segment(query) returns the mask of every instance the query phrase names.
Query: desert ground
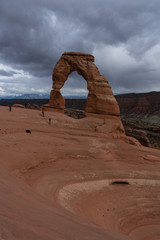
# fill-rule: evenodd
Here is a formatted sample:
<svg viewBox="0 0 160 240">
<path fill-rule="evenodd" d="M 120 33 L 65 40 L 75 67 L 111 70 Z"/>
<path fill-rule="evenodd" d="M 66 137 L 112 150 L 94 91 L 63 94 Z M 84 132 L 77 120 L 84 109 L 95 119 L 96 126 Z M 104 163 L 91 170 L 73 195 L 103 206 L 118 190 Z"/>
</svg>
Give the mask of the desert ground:
<svg viewBox="0 0 160 240">
<path fill-rule="evenodd" d="M 59 112 L 48 111 L 42 116 L 41 111 L 21 108 L 13 108 L 10 112 L 8 107 L 0 107 L 0 223 L 0 240 L 126 240 L 160 240 L 160 150 L 141 146 L 137 140 L 125 136 L 121 128 L 117 128 L 117 120 L 113 118 L 98 117 L 91 115 L 81 119 L 73 119 Z M 27 128 L 32 133 L 26 133 Z M 51 125 L 48 124 L 51 117 Z"/>
</svg>

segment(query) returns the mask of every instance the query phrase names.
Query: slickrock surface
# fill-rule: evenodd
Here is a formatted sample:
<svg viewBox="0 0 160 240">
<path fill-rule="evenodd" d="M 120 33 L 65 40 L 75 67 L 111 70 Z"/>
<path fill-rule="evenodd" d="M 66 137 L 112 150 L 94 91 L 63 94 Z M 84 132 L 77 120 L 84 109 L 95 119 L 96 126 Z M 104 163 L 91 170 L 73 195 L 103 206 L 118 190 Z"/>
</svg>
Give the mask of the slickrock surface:
<svg viewBox="0 0 160 240">
<path fill-rule="evenodd" d="M 68 52 L 63 54 L 57 63 L 53 71 L 53 77 L 52 75 L 53 83 L 53 89 L 50 94 L 50 98 L 49 105 L 54 108 L 62 110 L 65 108 L 65 100 L 61 94 L 60 90 L 63 86 L 68 77 L 73 71 L 77 71 L 77 73 L 81 75 L 87 82 L 87 87 L 89 92 L 87 100 L 86 108 L 86 112 L 88 113 L 103 114 L 119 116 L 120 112 L 119 111 L 119 107 L 114 97 L 110 86 L 106 78 L 100 74 L 99 70 L 94 63 L 94 56 L 88 54 L 73 52 Z"/>
<path fill-rule="evenodd" d="M 160 150 L 140 146 L 136 140 L 126 137 L 116 117 L 111 116 L 98 118 L 94 115 L 81 119 L 73 119 L 63 114 L 56 112 L 46 112 L 43 118 L 40 111 L 28 109 L 14 108 L 10 112 L 8 107 L 0 107 L 0 223 L 0 240 L 68 240 L 72 239 L 81 240 L 139 240 L 160 239 Z M 30 130 L 31 134 L 26 133 L 26 129 Z M 47 121 L 51 118 L 51 126 Z"/>
</svg>

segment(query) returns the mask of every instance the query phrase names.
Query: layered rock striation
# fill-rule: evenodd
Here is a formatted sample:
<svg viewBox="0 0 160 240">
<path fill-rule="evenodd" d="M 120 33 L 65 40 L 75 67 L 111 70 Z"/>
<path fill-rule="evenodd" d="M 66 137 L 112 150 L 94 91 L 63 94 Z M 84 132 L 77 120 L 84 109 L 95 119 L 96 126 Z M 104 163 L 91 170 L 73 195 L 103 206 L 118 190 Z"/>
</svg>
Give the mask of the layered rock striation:
<svg viewBox="0 0 160 240">
<path fill-rule="evenodd" d="M 77 73 L 81 75 L 87 82 L 87 87 L 89 92 L 85 112 L 87 113 L 100 114 L 118 116 L 120 115 L 119 107 L 115 98 L 114 98 L 112 90 L 106 78 L 101 75 L 97 67 L 94 63 L 94 56 L 87 54 L 75 52 L 66 52 L 68 53 L 63 53 L 61 57 L 54 68 L 52 77 L 53 81 L 53 89 L 50 94 L 49 106 L 56 109 L 64 110 L 65 106 L 65 100 L 62 95 L 60 91 L 66 81 L 68 77 L 73 71 L 77 71 Z"/>
</svg>

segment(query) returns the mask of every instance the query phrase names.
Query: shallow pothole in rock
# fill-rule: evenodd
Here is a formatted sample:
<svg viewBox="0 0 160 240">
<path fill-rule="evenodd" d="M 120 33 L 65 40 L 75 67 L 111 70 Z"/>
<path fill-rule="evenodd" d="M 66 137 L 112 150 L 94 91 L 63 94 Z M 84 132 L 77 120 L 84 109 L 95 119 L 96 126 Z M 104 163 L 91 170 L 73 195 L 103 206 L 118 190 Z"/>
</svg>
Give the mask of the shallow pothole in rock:
<svg viewBox="0 0 160 240">
<path fill-rule="evenodd" d="M 128 185 L 130 183 L 127 181 L 123 181 L 119 180 L 121 181 L 117 180 L 115 181 L 114 181 L 110 184 L 115 185 Z"/>
</svg>

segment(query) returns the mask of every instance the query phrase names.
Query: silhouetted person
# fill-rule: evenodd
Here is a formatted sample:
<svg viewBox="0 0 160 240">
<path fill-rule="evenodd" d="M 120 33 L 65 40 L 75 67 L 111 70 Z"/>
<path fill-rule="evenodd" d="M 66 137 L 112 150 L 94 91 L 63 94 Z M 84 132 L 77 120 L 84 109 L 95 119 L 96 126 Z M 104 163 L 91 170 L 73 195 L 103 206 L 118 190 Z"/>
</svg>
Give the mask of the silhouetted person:
<svg viewBox="0 0 160 240">
<path fill-rule="evenodd" d="M 49 125 L 51 125 L 51 118 L 49 118 Z"/>
<path fill-rule="evenodd" d="M 11 111 L 12 110 L 12 106 L 10 105 L 9 107 L 9 111 Z"/>
<path fill-rule="evenodd" d="M 44 111 L 42 109 L 42 115 L 44 118 Z"/>
</svg>

